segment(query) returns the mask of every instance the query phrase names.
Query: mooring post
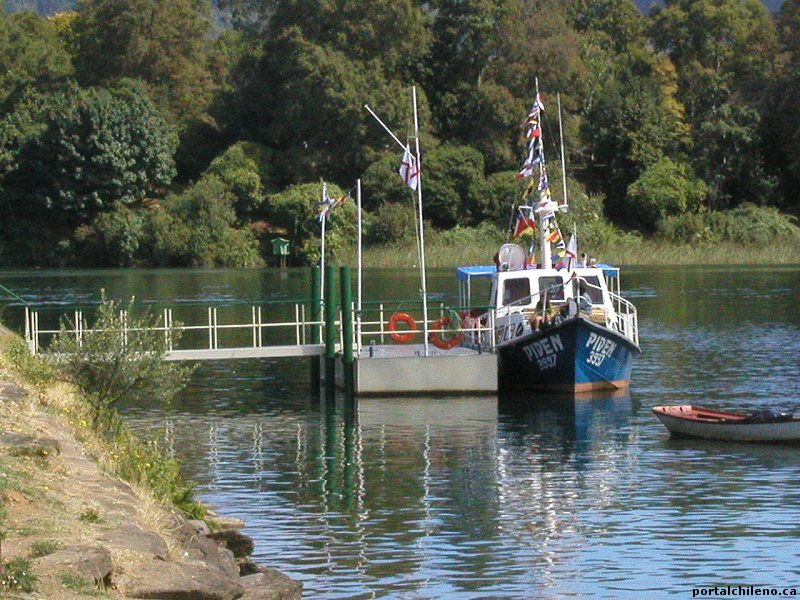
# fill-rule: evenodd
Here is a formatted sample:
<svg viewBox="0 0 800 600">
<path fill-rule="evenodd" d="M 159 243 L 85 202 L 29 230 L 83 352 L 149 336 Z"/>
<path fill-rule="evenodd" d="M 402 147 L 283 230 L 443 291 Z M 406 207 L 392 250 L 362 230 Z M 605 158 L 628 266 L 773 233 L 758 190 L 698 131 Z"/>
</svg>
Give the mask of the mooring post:
<svg viewBox="0 0 800 600">
<path fill-rule="evenodd" d="M 340 270 L 341 303 L 342 317 L 341 322 L 343 343 L 342 352 L 343 374 L 343 380 L 345 393 L 348 400 L 352 400 L 354 396 L 354 374 L 353 331 L 354 322 L 353 315 L 352 290 L 352 284 L 351 271 L 350 267 L 342 266 Z"/>
<path fill-rule="evenodd" d="M 322 326 L 321 326 L 323 301 L 321 283 L 321 272 L 320 267 L 316 266 L 311 268 L 311 319 L 312 323 L 310 331 L 310 342 L 313 344 L 322 344 Z M 310 382 L 311 389 L 315 397 L 319 395 L 321 380 L 321 358 L 318 356 L 311 356 Z"/>
<path fill-rule="evenodd" d="M 338 338 L 338 332 L 336 322 L 339 310 L 337 294 L 336 277 L 336 266 L 328 265 L 325 269 L 325 280 L 327 284 L 324 291 L 325 335 L 325 377 L 326 399 L 335 399 L 335 375 L 336 345 Z"/>
</svg>

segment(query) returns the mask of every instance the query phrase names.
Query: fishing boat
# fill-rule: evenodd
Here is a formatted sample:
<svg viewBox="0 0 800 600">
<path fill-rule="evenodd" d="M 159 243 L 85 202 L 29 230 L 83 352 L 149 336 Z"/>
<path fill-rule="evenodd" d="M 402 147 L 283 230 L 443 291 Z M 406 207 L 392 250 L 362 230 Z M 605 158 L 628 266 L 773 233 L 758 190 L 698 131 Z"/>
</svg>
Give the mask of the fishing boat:
<svg viewBox="0 0 800 600">
<path fill-rule="evenodd" d="M 513 242 L 502 245 L 495 256 L 494 265 L 457 268 L 461 306 L 475 306 L 472 291 L 475 278 L 491 278 L 488 308 L 485 312 L 470 311 L 462 321 L 463 346 L 497 352 L 498 386 L 503 389 L 534 389 L 576 393 L 605 389 L 623 389 L 628 387 L 634 358 L 640 354 L 636 307 L 620 295 L 620 274 L 618 268 L 586 258 L 579 260 L 575 230 L 566 244 L 556 217 L 567 211 L 566 179 L 562 178 L 564 204 L 559 205 L 552 199 L 542 139 L 541 123 L 544 108 L 538 93 L 525 123 L 529 154 L 518 176 L 531 179 L 522 204 L 514 207 L 516 215 L 508 236 L 518 238 L 528 233 L 533 239 L 527 251 Z M 562 174 L 565 169 L 562 134 Z"/>
<path fill-rule="evenodd" d="M 659 406 L 652 409 L 654 413 L 674 436 L 745 442 L 774 443 L 800 443 L 800 417 L 790 414 L 778 413 L 768 410 L 762 410 L 750 414 L 712 409 L 690 405 L 677 405 L 673 406 Z"/>
</svg>

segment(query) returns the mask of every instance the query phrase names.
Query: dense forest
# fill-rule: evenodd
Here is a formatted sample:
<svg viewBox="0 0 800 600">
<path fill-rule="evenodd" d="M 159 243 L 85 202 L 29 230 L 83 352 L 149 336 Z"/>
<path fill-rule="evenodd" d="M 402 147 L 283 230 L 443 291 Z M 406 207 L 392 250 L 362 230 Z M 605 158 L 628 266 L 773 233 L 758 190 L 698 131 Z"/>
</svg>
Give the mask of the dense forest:
<svg viewBox="0 0 800 600">
<path fill-rule="evenodd" d="M 321 181 L 327 181 L 330 197 L 343 198 L 362 179 L 368 243 L 387 244 L 413 238 L 414 205 L 397 172 L 402 153 L 363 107 L 369 103 L 402 138 L 413 132 L 410 88 L 418 86 L 426 219 L 435 230 L 503 232 L 526 184 L 517 175 L 525 153 L 521 125 L 539 85 L 545 109 L 544 138 L 553 178 L 560 178 L 556 95 L 563 109 L 570 212 L 585 238 L 598 243 L 620 236 L 657 237 L 677 243 L 701 244 L 725 240 L 754 245 L 778 237 L 800 243 L 793 217 L 800 208 L 800 0 L 786 0 L 775 13 L 757 0 L 665 0 L 644 13 L 633 0 L 441 0 L 430 1 L 210 0 L 13 0 L 0 18 L 0 264 L 7 266 L 140 265 L 255 266 L 263 263 L 272 237 L 289 237 L 296 261 L 313 261 L 318 254 Z M 355 224 L 353 202 L 345 202 L 331 214 L 328 242 L 333 252 L 351 243 Z"/>
</svg>

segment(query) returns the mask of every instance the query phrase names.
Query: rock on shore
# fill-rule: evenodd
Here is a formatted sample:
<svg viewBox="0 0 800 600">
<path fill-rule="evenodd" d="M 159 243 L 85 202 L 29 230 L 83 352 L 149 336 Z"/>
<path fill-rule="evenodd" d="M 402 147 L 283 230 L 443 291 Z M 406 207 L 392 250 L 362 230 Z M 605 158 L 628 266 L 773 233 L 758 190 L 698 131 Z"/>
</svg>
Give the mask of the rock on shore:
<svg viewBox="0 0 800 600">
<path fill-rule="evenodd" d="M 16 556 L 28 559 L 38 580 L 37 597 L 68 598 L 90 597 L 99 587 L 115 597 L 208 600 L 272 600 L 301 598 L 302 584 L 287 575 L 252 562 L 253 539 L 241 532 L 242 521 L 211 514 L 214 532 L 202 521 L 191 521 L 158 505 L 126 483 L 104 472 L 59 417 L 47 412 L 40 402 L 12 383 L 0 382 L 0 458 L 4 519 L 2 525 L 7 534 L 2 546 L 4 561 Z M 88 582 L 83 594 L 75 582 Z"/>
</svg>

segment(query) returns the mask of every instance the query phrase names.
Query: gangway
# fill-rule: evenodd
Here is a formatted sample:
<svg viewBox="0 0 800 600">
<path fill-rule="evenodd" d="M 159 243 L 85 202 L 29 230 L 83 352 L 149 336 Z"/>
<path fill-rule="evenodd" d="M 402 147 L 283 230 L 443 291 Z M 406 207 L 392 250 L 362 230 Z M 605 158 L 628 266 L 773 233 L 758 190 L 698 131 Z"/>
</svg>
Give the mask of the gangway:
<svg viewBox="0 0 800 600">
<path fill-rule="evenodd" d="M 330 326 L 337 332 L 332 351 L 338 356 L 336 372 L 338 378 L 345 348 L 352 348 L 356 374 L 354 383 L 356 393 L 364 395 L 394 395 L 436 393 L 496 393 L 496 369 L 491 324 L 461 327 L 460 335 L 483 337 L 491 342 L 482 349 L 455 347 L 443 350 L 435 348 L 426 356 L 422 350 L 423 315 L 414 318 L 418 330 L 412 343 L 397 343 L 388 324 L 399 307 L 416 315 L 419 311 L 419 301 L 369 302 L 359 312 L 353 302 L 348 307 L 350 321 L 355 324 L 349 344 L 345 343 L 342 324 L 345 316 L 340 309 L 330 324 L 326 323 L 312 301 L 274 301 L 248 304 L 239 302 L 217 305 L 190 303 L 155 310 L 151 305 L 151 314 L 159 314 L 158 323 L 149 330 L 164 336 L 167 361 L 202 361 L 309 357 L 322 365 L 330 354 L 325 335 Z M 75 336 L 79 343 L 92 331 L 93 310 L 89 307 L 37 307 L 29 305 L 25 307 L 24 336 L 32 355 L 45 355 L 53 338 L 60 334 Z M 439 308 L 430 312 L 427 328 L 431 334 L 449 334 L 438 324 L 445 315 L 454 311 L 441 303 Z M 126 324 L 133 321 L 124 309 L 120 313 L 120 338 L 125 339 L 137 329 Z"/>
</svg>

